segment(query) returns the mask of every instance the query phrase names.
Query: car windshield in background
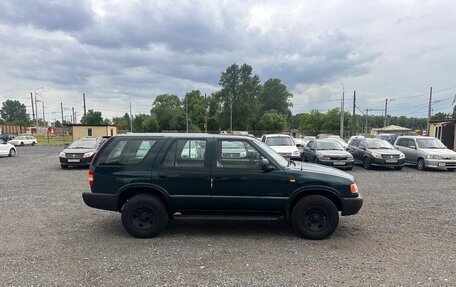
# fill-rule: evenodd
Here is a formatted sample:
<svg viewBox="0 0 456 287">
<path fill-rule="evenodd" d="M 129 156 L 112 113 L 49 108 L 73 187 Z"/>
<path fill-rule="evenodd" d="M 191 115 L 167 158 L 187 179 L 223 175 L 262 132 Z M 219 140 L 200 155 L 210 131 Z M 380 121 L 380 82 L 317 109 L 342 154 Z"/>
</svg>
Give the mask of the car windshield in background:
<svg viewBox="0 0 456 287">
<path fill-rule="evenodd" d="M 394 148 L 391 144 L 384 140 L 368 140 L 367 143 L 367 147 L 370 149 L 394 149 Z"/>
<path fill-rule="evenodd" d="M 261 141 L 255 139 L 253 140 L 257 145 L 261 146 L 268 155 L 278 162 L 278 164 L 282 166 L 283 167 L 287 167 L 288 165 L 288 160 L 283 157 L 279 154 L 273 149 L 268 145 L 264 143 Z"/>
<path fill-rule="evenodd" d="M 81 148 L 82 149 L 91 149 L 96 148 L 96 139 L 92 139 L 94 140 L 78 140 L 72 143 L 68 148 L 73 149 Z"/>
<path fill-rule="evenodd" d="M 24 136 L 19 136 L 14 138 L 16 140 L 23 140 L 28 139 Z"/>
<path fill-rule="evenodd" d="M 432 138 L 427 138 L 425 139 L 417 139 L 416 141 L 419 148 L 430 149 L 446 149 L 446 147 L 440 140 Z"/>
<path fill-rule="evenodd" d="M 316 149 L 319 150 L 344 150 L 342 146 L 338 143 L 334 141 L 317 141 Z"/>
<path fill-rule="evenodd" d="M 268 137 L 266 140 L 266 144 L 270 146 L 293 146 L 295 145 L 293 141 L 290 137 Z"/>
</svg>

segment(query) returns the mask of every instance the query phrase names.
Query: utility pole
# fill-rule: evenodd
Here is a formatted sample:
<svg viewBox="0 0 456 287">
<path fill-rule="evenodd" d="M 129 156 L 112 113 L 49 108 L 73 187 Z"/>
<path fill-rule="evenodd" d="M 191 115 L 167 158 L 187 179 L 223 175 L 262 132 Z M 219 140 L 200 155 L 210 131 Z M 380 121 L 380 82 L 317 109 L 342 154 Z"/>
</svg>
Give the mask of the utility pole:
<svg viewBox="0 0 456 287">
<path fill-rule="evenodd" d="M 72 121 L 73 125 L 75 122 L 74 117 L 75 119 L 74 114 L 74 107 L 72 107 Z"/>
<path fill-rule="evenodd" d="M 63 108 L 63 104 L 61 101 L 61 109 L 62 125 L 62 144 L 64 145 L 65 141 L 65 137 L 64 139 L 65 135 L 64 123 Z"/>
<path fill-rule="evenodd" d="M 35 112 L 33 98 L 33 94 L 31 91 L 30 95 L 31 94 L 32 111 L 32 118 L 34 122 L 35 120 Z"/>
<path fill-rule="evenodd" d="M 353 103 L 352 120 L 352 135 L 355 135 L 356 133 L 356 120 L 355 115 L 356 117 L 355 113 L 356 107 L 356 91 L 354 91 L 353 98 Z"/>
<path fill-rule="evenodd" d="M 86 110 L 86 104 L 85 97 L 85 93 L 83 93 L 83 101 L 84 115 L 85 120 L 87 121 Z"/>
<path fill-rule="evenodd" d="M 46 126 L 45 117 L 44 104 L 44 100 L 40 101 L 42 102 L 43 118 L 43 124 L 45 128 Z"/>
<path fill-rule="evenodd" d="M 205 133 L 207 133 L 207 129 L 208 113 L 207 97 L 206 92 L 204 97 L 205 101 L 205 122 L 204 126 L 205 130 Z"/>
<path fill-rule="evenodd" d="M 432 108 L 432 87 L 430 87 L 430 95 L 429 100 L 428 113 L 427 130 L 427 136 L 429 136 L 430 125 L 429 121 L 431 120 Z"/>
<path fill-rule="evenodd" d="M 365 116 L 365 134 L 369 133 L 368 132 L 368 115 L 369 109 L 364 110 L 366 111 Z"/>
<path fill-rule="evenodd" d="M 186 133 L 190 132 L 189 131 L 188 124 L 189 119 L 188 118 L 188 91 L 185 96 L 185 100 L 184 98 L 185 104 L 186 120 Z"/>
<path fill-rule="evenodd" d="M 342 91 L 341 108 L 340 126 L 340 136 L 343 140 L 344 136 L 344 87 L 343 83 L 341 83 L 342 87 Z"/>
<path fill-rule="evenodd" d="M 129 95 L 128 94 L 130 102 L 129 106 L 130 110 L 130 132 L 133 132 L 132 121 L 133 121 L 132 114 L 131 100 L 131 96 Z"/>
</svg>

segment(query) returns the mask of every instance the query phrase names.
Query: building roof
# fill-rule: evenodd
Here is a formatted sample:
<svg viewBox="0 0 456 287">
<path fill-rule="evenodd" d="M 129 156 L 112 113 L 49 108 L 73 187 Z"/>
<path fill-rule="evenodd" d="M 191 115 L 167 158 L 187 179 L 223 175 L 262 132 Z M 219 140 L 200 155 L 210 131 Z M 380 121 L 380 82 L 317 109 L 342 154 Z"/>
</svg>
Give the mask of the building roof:
<svg viewBox="0 0 456 287">
<path fill-rule="evenodd" d="M 391 125 L 381 128 L 377 128 L 374 130 L 385 132 L 403 131 L 412 131 L 412 130 L 408 128 L 395 125 Z"/>
<path fill-rule="evenodd" d="M 70 124 L 70 126 L 83 127 L 116 127 L 115 125 L 111 125 L 99 124 L 90 125 L 80 124 Z"/>
</svg>

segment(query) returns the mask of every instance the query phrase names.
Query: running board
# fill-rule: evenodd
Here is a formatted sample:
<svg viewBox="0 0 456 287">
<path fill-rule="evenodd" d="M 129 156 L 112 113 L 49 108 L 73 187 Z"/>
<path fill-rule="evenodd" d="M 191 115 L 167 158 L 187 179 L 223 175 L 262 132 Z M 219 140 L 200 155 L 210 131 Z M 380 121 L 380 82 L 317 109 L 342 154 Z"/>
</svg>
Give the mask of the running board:
<svg viewBox="0 0 456 287">
<path fill-rule="evenodd" d="M 274 221 L 278 220 L 283 219 L 283 216 L 273 215 L 199 215 L 193 214 L 189 215 L 183 214 L 173 214 L 171 219 L 180 220 L 240 220 L 244 221 L 248 220 L 257 221 Z"/>
</svg>

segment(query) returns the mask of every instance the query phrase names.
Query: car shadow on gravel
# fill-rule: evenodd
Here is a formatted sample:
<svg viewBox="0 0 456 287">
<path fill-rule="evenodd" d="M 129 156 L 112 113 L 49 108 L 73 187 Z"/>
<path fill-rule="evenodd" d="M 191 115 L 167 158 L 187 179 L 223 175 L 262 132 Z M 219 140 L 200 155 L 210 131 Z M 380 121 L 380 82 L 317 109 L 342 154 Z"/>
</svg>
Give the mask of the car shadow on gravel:
<svg viewBox="0 0 456 287">
<path fill-rule="evenodd" d="M 186 238 L 190 237 L 201 238 L 263 238 L 275 238 L 279 237 L 285 239 L 301 239 L 294 231 L 292 227 L 283 221 L 236 221 L 222 220 L 218 221 L 202 220 L 170 220 L 166 228 L 159 236 L 159 238 Z M 96 220 L 91 227 L 90 233 L 96 236 L 115 238 L 132 238 L 124 229 L 118 216 Z M 357 238 L 364 235 L 360 226 L 341 222 L 341 224 L 333 235 L 324 241 L 329 240 L 343 240 Z"/>
</svg>

